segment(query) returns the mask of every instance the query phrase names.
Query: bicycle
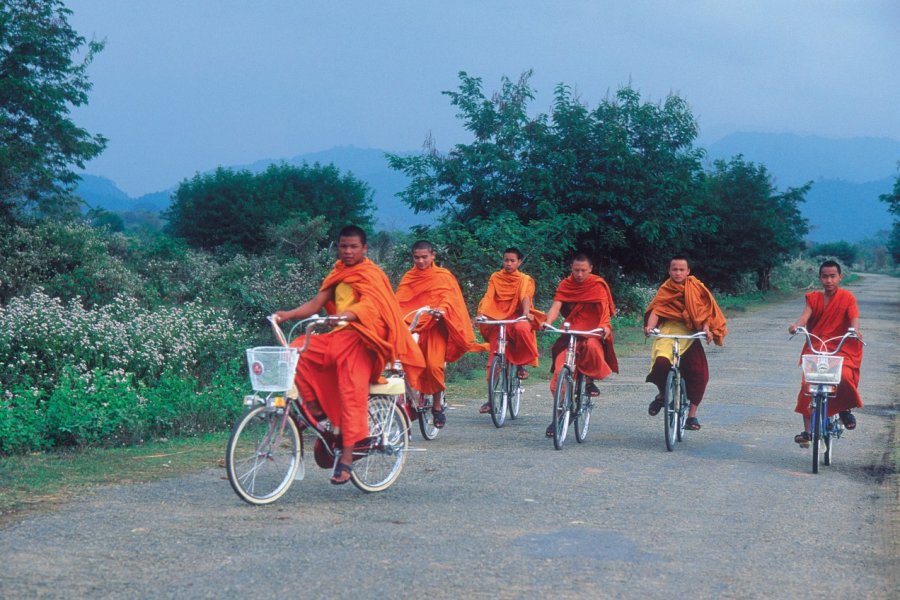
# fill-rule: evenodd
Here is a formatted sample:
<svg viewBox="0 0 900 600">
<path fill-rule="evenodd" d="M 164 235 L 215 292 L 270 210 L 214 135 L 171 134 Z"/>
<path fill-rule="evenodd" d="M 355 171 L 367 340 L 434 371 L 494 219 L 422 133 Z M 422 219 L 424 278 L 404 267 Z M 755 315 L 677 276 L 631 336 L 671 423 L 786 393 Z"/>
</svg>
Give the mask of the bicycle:
<svg viewBox="0 0 900 600">
<path fill-rule="evenodd" d="M 498 347 L 491 360 L 488 377 L 488 399 L 491 409 L 491 418 L 496 428 L 504 426 L 507 409 L 511 420 L 515 420 L 519 414 L 522 392 L 521 383 L 516 373 L 517 366 L 510 364 L 506 357 L 506 326 L 527 320 L 527 317 L 521 316 L 515 319 L 507 320 L 491 320 L 483 317 L 475 319 L 476 324 L 499 326 Z"/>
<path fill-rule="evenodd" d="M 560 451 L 567 436 L 570 419 L 574 421 L 576 442 L 583 443 L 587 436 L 593 404 L 590 395 L 586 389 L 589 379 L 575 369 L 576 349 L 577 337 L 601 337 L 605 330 L 602 327 L 586 331 L 571 330 L 569 322 L 564 322 L 562 330 L 546 323 L 541 330 L 568 335 L 568 343 L 564 363 L 558 376 L 552 400 L 552 425 L 554 448 Z"/>
<path fill-rule="evenodd" d="M 226 468 L 230 485 L 242 500 L 255 505 L 269 504 L 284 495 L 294 481 L 303 479 L 305 475 L 302 431 L 308 431 L 315 437 L 314 456 L 319 467 L 335 469 L 342 451 L 341 444 L 327 418 L 317 419 L 300 396 L 294 382 L 297 360 L 307 350 L 312 335 L 346 322 L 336 318 L 316 316 L 300 321 L 291 329 L 288 337 L 292 337 L 296 328 L 305 326 L 306 338 L 302 349 L 290 348 L 283 333 L 273 317 L 268 317 L 280 346 L 250 348 L 246 351 L 253 394 L 244 396 L 243 403 L 247 410 L 234 426 L 226 448 Z M 357 443 L 353 451 L 354 466 L 350 479 L 357 488 L 368 493 L 385 490 L 397 480 L 406 460 L 409 425 L 404 411 L 399 409 L 396 397 L 404 392 L 403 379 L 395 379 L 386 384 L 371 386 L 368 408 L 369 437 Z"/>
<path fill-rule="evenodd" d="M 432 411 L 434 399 L 434 395 L 426 395 L 416 390 L 407 382 L 405 388 L 405 401 L 403 405 L 409 421 L 418 420 L 420 431 L 424 439 L 429 440 L 435 439 L 440 431 L 435 425 Z M 409 328 L 413 332 L 422 314 L 428 314 L 435 318 L 443 317 L 443 311 L 425 306 L 407 314 L 406 317 L 413 315 Z M 442 409 L 446 409 L 445 399 L 441 397 Z M 412 333 L 417 338 L 417 333 Z"/>
<path fill-rule="evenodd" d="M 690 407 L 680 369 L 680 340 L 701 340 L 706 338 L 706 333 L 701 331 L 690 335 L 683 335 L 663 334 L 657 327 L 649 331 L 648 336 L 673 340 L 673 350 L 671 360 L 671 366 L 667 377 L 664 398 L 664 430 L 666 447 L 669 452 L 674 450 L 676 440 L 680 442 L 684 440 L 685 425 Z"/>
<path fill-rule="evenodd" d="M 842 336 L 831 338 L 824 340 L 812 334 L 804 327 L 797 327 L 790 339 L 799 333 L 806 337 L 808 347 L 812 353 L 801 355 L 801 361 L 805 393 L 811 397 L 811 407 L 810 424 L 812 428 L 812 445 L 813 449 L 812 466 L 812 473 L 817 474 L 821 455 L 823 464 L 827 466 L 832 465 L 834 453 L 834 441 L 842 436 L 844 427 L 838 415 L 827 416 L 827 400 L 835 396 L 842 377 L 843 357 L 836 355 L 847 339 L 859 339 L 865 345 L 858 336 L 855 329 L 851 328 Z M 828 344 L 839 340 L 838 345 L 833 351 L 827 351 Z M 819 350 L 815 348 L 813 340 L 818 342 Z"/>
</svg>

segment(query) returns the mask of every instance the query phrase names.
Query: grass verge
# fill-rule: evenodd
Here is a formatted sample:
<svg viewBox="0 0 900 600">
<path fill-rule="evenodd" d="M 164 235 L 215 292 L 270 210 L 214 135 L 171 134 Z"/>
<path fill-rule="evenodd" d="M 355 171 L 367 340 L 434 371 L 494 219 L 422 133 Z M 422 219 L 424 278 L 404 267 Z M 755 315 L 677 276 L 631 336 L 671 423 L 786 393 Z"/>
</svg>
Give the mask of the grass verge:
<svg viewBox="0 0 900 600">
<path fill-rule="evenodd" d="M 0 525 L 40 512 L 54 509 L 76 495 L 104 485 L 148 482 L 177 476 L 217 466 L 224 456 L 227 432 L 196 437 L 157 441 L 136 447 L 107 449 L 90 449 L 66 452 L 40 453 L 0 458 Z"/>
</svg>

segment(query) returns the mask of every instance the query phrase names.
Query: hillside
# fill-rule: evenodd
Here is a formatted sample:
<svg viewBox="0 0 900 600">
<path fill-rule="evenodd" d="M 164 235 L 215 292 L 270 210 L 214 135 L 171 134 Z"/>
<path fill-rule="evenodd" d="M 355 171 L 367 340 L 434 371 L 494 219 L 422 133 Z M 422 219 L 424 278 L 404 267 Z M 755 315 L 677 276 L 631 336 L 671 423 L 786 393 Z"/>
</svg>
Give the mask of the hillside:
<svg viewBox="0 0 900 600">
<path fill-rule="evenodd" d="M 735 133 L 707 146 L 708 164 L 717 159 L 728 159 L 742 153 L 746 159 L 766 166 L 779 190 L 814 182 L 801 211 L 811 224 L 810 240 L 820 242 L 843 240 L 857 242 L 890 228 L 891 220 L 886 205 L 878 200 L 878 195 L 891 192 L 900 154 L 900 141 L 883 138 L 858 138 L 838 140 L 787 134 Z M 343 172 L 349 172 L 370 186 L 377 206 L 377 227 L 388 230 L 405 230 L 414 225 L 433 222 L 431 215 L 416 215 L 395 196 L 406 187 L 408 181 L 405 176 L 389 168 L 383 150 L 342 146 L 319 152 L 298 155 L 288 159 L 268 159 L 230 167 L 259 173 L 270 165 L 283 161 L 291 165 L 332 163 Z M 87 174 L 76 191 L 92 206 L 118 212 L 159 212 L 167 207 L 175 187 L 133 199 L 119 189 L 108 179 Z"/>
<path fill-rule="evenodd" d="M 877 181 L 896 173 L 900 154 L 900 141 L 887 138 L 856 138 L 834 139 L 811 136 L 800 136 L 792 134 L 733 133 L 706 147 L 709 160 L 728 159 L 738 154 L 753 162 L 765 164 L 780 189 L 799 186 L 809 181 L 824 179 L 841 180 L 853 183 L 863 183 Z"/>
</svg>

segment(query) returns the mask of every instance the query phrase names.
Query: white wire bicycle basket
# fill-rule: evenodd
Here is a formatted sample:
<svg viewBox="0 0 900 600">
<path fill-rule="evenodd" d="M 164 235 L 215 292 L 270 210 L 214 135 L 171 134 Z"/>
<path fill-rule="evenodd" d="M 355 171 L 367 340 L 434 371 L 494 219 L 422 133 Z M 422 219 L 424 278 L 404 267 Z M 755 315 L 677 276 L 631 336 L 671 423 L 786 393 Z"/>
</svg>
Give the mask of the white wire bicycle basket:
<svg viewBox="0 0 900 600">
<path fill-rule="evenodd" d="M 810 384 L 825 384 L 836 385 L 840 383 L 842 375 L 843 356 L 829 355 L 802 355 L 802 367 L 805 381 Z"/>
<path fill-rule="evenodd" d="M 282 392 L 292 389 L 295 371 L 299 356 L 297 348 L 273 347 L 264 347 L 247 348 L 246 352 L 251 383 L 253 390 L 261 392 Z"/>
</svg>

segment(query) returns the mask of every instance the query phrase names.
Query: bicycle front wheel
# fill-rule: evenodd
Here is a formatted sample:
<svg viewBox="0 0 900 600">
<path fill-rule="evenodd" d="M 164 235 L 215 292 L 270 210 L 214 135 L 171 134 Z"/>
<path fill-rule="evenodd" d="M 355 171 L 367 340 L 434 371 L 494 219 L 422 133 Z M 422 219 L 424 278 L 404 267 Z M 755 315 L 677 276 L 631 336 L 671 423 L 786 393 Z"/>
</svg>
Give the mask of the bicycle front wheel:
<svg viewBox="0 0 900 600">
<path fill-rule="evenodd" d="M 816 395 L 814 402 L 814 407 L 812 416 L 813 424 L 813 438 L 812 442 L 813 452 L 812 473 L 816 474 L 818 473 L 820 449 L 819 445 L 822 438 L 822 423 L 823 419 L 822 415 L 823 405 L 821 395 Z"/>
<path fill-rule="evenodd" d="M 674 369 L 668 373 L 665 391 L 664 404 L 664 430 L 666 447 L 669 452 L 673 451 L 675 446 L 678 415 L 676 404 L 676 399 L 681 395 L 681 379 Z"/>
<path fill-rule="evenodd" d="M 494 424 L 498 428 L 502 427 L 505 421 L 508 400 L 507 395 L 506 370 L 504 365 L 505 361 L 501 355 L 495 355 L 492 360 L 488 380 L 489 402 L 491 410 L 491 417 Z"/>
<path fill-rule="evenodd" d="M 690 405 L 686 395 L 686 387 L 680 377 L 679 379 L 679 395 L 677 427 L 677 441 L 682 442 L 684 438 L 685 427 L 688 416 Z"/>
<path fill-rule="evenodd" d="M 244 415 L 235 425 L 226 448 L 226 465 L 228 480 L 239 497 L 250 504 L 259 505 L 268 504 L 280 498 L 291 485 L 302 461 L 302 444 L 299 432 L 293 420 L 288 416 L 267 410 L 266 406 L 259 406 Z"/>
<path fill-rule="evenodd" d="M 392 396 L 374 396 L 369 399 L 368 415 L 369 429 L 369 437 L 357 443 L 354 452 L 351 480 L 355 486 L 364 492 L 377 492 L 389 488 L 399 476 L 407 457 L 409 425 L 405 414 Z"/>
<path fill-rule="evenodd" d="M 562 449 L 567 433 L 570 417 L 573 387 L 572 375 L 568 367 L 564 367 L 559 374 L 556 387 L 553 398 L 552 421 L 554 448 L 558 451 Z"/>
<path fill-rule="evenodd" d="M 507 387 L 507 400 L 509 415 L 511 420 L 515 420 L 519 414 L 522 392 L 521 381 L 516 374 L 516 366 L 507 363 L 506 373 Z"/>
<path fill-rule="evenodd" d="M 573 404 L 575 435 L 576 441 L 580 443 L 584 442 L 587 436 L 590 422 L 591 412 L 593 407 L 591 398 L 587 391 L 587 378 L 580 374 L 576 378 Z"/>
</svg>

